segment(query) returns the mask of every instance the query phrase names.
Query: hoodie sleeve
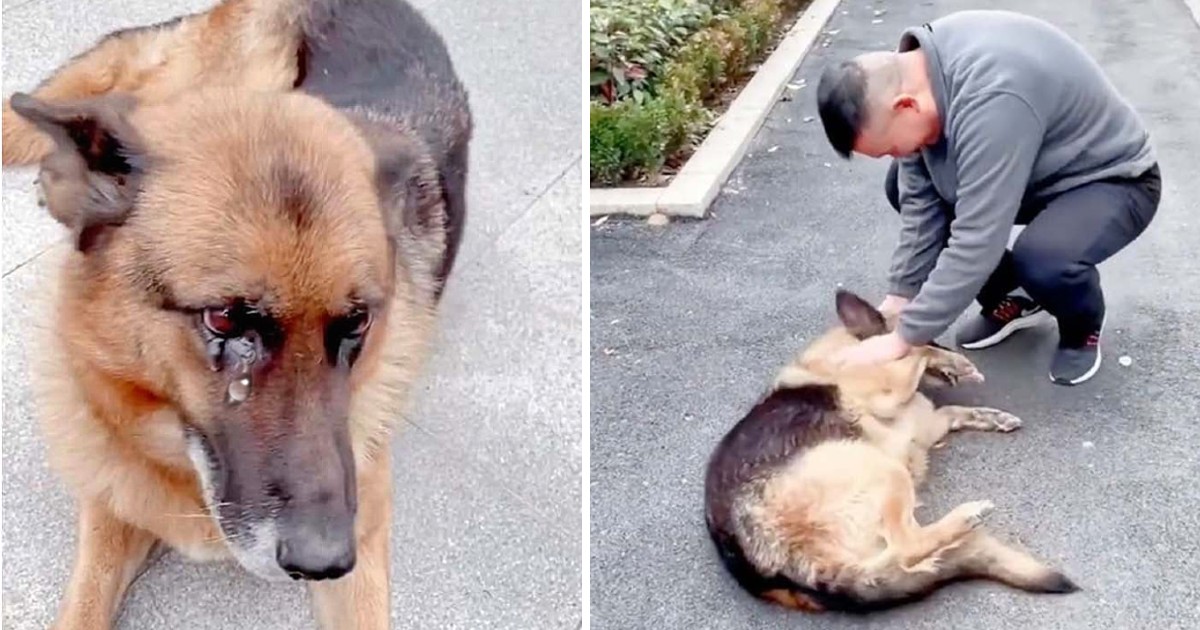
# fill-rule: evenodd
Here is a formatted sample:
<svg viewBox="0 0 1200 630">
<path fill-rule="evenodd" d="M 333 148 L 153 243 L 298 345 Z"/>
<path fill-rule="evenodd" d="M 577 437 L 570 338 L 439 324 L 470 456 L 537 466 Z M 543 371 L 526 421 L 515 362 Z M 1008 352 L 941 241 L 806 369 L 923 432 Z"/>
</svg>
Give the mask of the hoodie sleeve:
<svg viewBox="0 0 1200 630">
<path fill-rule="evenodd" d="M 947 244 L 938 257 L 936 264 L 914 299 L 903 309 L 898 328 L 899 335 L 912 345 L 925 344 L 942 334 L 971 303 L 1002 257 L 1042 142 L 1045 127 L 1025 99 L 1007 92 L 982 95 L 956 115 L 954 128 L 947 130 L 955 148 L 958 184 L 955 211 Z"/>
<path fill-rule="evenodd" d="M 939 252 L 945 243 L 949 224 L 949 213 L 945 203 L 936 190 L 921 154 L 897 159 L 901 226 L 898 245 L 894 251 L 888 276 L 889 294 L 913 299 L 937 262 Z"/>
</svg>

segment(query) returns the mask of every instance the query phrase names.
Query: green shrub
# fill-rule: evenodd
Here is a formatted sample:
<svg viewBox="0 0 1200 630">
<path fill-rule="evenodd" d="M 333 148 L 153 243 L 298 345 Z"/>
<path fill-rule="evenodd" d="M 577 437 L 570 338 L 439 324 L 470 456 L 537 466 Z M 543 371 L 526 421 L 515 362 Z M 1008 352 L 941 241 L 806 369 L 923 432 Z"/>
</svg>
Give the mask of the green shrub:
<svg viewBox="0 0 1200 630">
<path fill-rule="evenodd" d="M 645 99 L 640 103 L 632 100 L 620 101 L 611 105 L 592 101 L 590 116 L 590 165 L 592 182 L 603 185 L 612 185 L 628 180 L 636 180 L 653 175 L 662 169 L 666 159 L 693 141 L 709 120 L 710 114 L 695 103 L 676 94 L 668 92 L 659 97 Z"/>
<path fill-rule="evenodd" d="M 665 156 L 670 157 L 686 147 L 695 143 L 703 134 L 714 117 L 702 104 L 673 91 L 667 91 L 658 101 L 662 114 Z"/>
<path fill-rule="evenodd" d="M 656 93 L 654 87 L 666 63 L 691 34 L 707 26 L 714 16 L 709 2 L 698 0 L 592 0 L 590 9 L 591 87 L 592 95 L 609 103 L 629 97 L 639 101 Z"/>
<path fill-rule="evenodd" d="M 745 3 L 744 10 L 736 14 L 734 20 L 742 31 L 743 48 L 748 59 L 756 58 L 764 52 L 771 40 L 774 29 L 782 18 L 782 3 L 778 0 L 751 0 Z"/>
<path fill-rule="evenodd" d="M 590 134 L 591 172 L 593 180 L 602 184 L 613 184 L 642 172 L 652 172 L 660 168 L 664 159 L 665 142 L 658 108 L 651 99 L 640 103 L 632 101 L 620 101 L 610 106 L 593 102 L 591 109 Z"/>
<path fill-rule="evenodd" d="M 665 83 L 677 94 L 694 101 L 703 101 L 709 99 L 716 86 L 720 84 L 726 72 L 731 45 L 726 36 L 720 31 L 712 29 L 695 34 L 679 52 L 677 58 L 671 61 L 665 70 Z"/>
<path fill-rule="evenodd" d="M 613 185 L 655 176 L 667 161 L 700 140 L 714 117 L 708 109 L 725 86 L 740 79 L 766 50 L 785 11 L 792 12 L 808 0 L 796 0 L 592 0 L 592 38 L 591 177 L 594 184 Z"/>
</svg>

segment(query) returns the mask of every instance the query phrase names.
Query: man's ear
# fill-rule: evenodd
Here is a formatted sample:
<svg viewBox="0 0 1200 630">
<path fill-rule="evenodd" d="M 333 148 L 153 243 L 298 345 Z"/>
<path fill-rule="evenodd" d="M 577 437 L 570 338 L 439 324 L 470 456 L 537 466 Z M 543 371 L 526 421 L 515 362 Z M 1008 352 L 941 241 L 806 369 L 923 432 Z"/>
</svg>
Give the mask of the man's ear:
<svg viewBox="0 0 1200 630">
<path fill-rule="evenodd" d="M 94 248 L 111 228 L 123 224 L 134 206 L 138 183 L 144 167 L 144 149 L 137 134 L 126 118 L 137 104 L 131 95 L 117 94 L 65 103 L 51 103 L 17 92 L 10 99 L 12 110 L 52 137 L 56 145 L 55 151 L 45 158 L 40 167 L 39 180 L 46 206 L 55 219 L 73 231 L 77 249 L 86 252 Z"/>
<path fill-rule="evenodd" d="M 859 340 L 864 340 L 870 337 L 883 334 L 887 332 L 885 317 L 873 306 L 854 293 L 843 289 L 838 289 L 836 293 L 836 308 L 839 319 L 850 333 Z"/>
</svg>

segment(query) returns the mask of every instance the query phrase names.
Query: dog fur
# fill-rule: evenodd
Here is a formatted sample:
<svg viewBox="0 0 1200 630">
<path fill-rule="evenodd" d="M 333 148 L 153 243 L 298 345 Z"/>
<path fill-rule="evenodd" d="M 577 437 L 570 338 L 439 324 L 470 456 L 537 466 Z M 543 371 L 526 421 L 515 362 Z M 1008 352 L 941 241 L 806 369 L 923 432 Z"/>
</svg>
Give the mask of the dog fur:
<svg viewBox="0 0 1200 630">
<path fill-rule="evenodd" d="M 454 264 L 466 213 L 465 194 L 471 119 L 466 96 L 441 39 L 413 8 L 396 0 L 227 0 L 207 12 L 114 33 L 69 62 L 29 95 L 16 94 L 4 104 L 4 164 L 37 163 L 44 206 L 73 236 L 46 296 L 50 310 L 32 356 L 35 393 L 52 467 L 68 485 L 78 504 L 76 557 L 55 629 L 110 628 L 131 582 L 160 542 L 195 560 L 233 559 L 262 579 L 308 579 L 316 617 L 323 628 L 389 628 L 391 489 L 389 439 L 431 351 L 442 292 Z"/>
<path fill-rule="evenodd" d="M 756 597 L 790 608 L 807 611 L 868 612 L 921 599 L 950 581 L 972 578 L 992 579 L 1031 592 L 1064 593 L 1078 590 L 1071 580 L 1032 556 L 986 533 L 980 526 L 993 505 L 986 500 L 963 503 L 932 524 L 922 526 L 915 520 L 916 494 L 926 475 L 928 451 L 950 432 L 965 429 L 1008 432 L 1021 425 L 1013 415 L 991 408 L 951 406 L 938 408 L 917 389 L 921 382 L 947 384 L 983 381 L 981 373 L 964 356 L 936 346 L 919 347 L 900 360 L 868 367 L 841 367 L 831 360 L 834 353 L 894 327 L 892 321 L 854 294 L 838 290 L 836 302 L 840 325 L 823 334 L 779 373 L 771 389 L 719 443 L 708 464 L 705 499 L 707 528 L 724 565 L 743 588 Z"/>
<path fill-rule="evenodd" d="M 159 24 L 133 27 L 109 33 L 89 49 L 66 62 L 31 92 L 37 99 L 53 102 L 73 101 L 115 93 L 130 94 L 143 104 L 161 103 L 200 86 L 224 86 L 266 91 L 279 91 L 291 88 L 299 74 L 297 49 L 301 34 L 301 21 L 310 3 L 299 0 L 225 0 L 207 12 L 178 17 Z M 3 165 L 33 165 L 56 149 L 52 137 L 15 112 L 6 100 L 3 109 Z"/>
</svg>

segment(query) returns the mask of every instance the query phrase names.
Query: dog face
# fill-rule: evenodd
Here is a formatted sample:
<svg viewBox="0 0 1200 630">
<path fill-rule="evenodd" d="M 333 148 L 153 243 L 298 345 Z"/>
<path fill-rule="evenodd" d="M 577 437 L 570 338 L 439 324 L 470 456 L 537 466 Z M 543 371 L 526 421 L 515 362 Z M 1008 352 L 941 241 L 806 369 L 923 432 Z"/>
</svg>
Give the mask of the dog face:
<svg viewBox="0 0 1200 630">
<path fill-rule="evenodd" d="M 776 381 L 776 386 L 783 384 L 794 386 L 809 382 L 836 384 L 844 397 L 865 409 L 882 416 L 888 416 L 911 399 L 923 377 L 929 360 L 927 348 L 914 348 L 906 357 L 877 365 L 857 366 L 838 365 L 833 359 L 838 352 L 855 346 L 874 336 L 885 334 L 894 328 L 896 318 L 886 316 L 860 297 L 848 291 L 840 290 L 836 293 L 836 309 L 839 322 L 806 347 L 799 357 L 782 371 Z"/>
<path fill-rule="evenodd" d="M 172 103 L 143 108 L 120 96 L 58 106 L 14 95 L 13 108 L 57 139 L 58 151 L 43 163 L 40 180 L 50 213 L 73 231 L 76 250 L 68 266 L 61 309 L 67 347 L 84 374 L 127 394 L 109 422 L 129 422 L 131 399 L 149 410 L 165 406 L 175 412 L 207 506 L 241 565 L 263 578 L 337 578 L 355 564 L 356 452 L 363 442 L 351 420 L 353 394 L 378 367 L 383 346 L 407 339 L 415 356 L 430 324 L 429 284 L 422 270 L 437 267 L 438 209 L 421 184 L 429 179 L 418 158 L 395 146 L 391 155 L 379 156 L 348 120 L 315 99 L 297 94 L 250 94 L 221 90 L 190 95 Z"/>
</svg>

